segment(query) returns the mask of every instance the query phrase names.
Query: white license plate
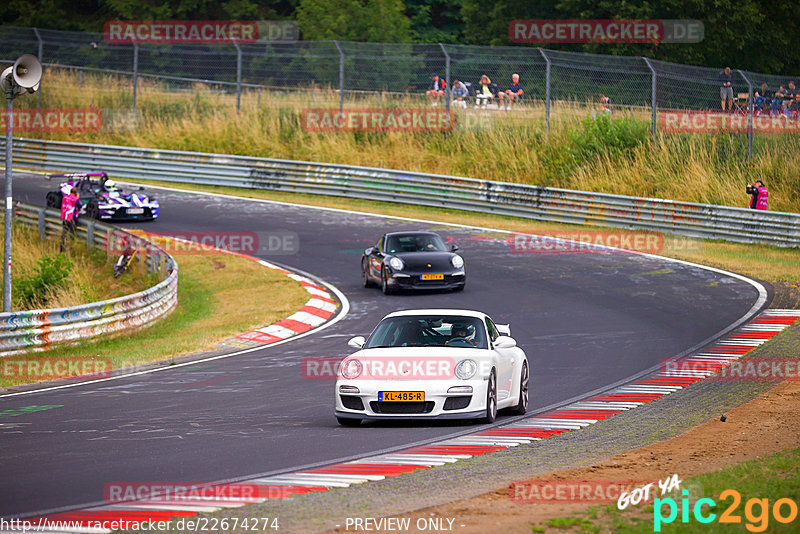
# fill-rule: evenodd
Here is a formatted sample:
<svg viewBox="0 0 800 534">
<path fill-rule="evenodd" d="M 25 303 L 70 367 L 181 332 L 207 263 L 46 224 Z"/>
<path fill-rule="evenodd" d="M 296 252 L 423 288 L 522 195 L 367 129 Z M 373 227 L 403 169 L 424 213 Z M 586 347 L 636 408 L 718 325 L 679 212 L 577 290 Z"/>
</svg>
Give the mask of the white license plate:
<svg viewBox="0 0 800 534">
<path fill-rule="evenodd" d="M 126 213 L 131 215 L 138 214 L 143 214 L 145 209 L 141 208 L 127 208 Z"/>
</svg>

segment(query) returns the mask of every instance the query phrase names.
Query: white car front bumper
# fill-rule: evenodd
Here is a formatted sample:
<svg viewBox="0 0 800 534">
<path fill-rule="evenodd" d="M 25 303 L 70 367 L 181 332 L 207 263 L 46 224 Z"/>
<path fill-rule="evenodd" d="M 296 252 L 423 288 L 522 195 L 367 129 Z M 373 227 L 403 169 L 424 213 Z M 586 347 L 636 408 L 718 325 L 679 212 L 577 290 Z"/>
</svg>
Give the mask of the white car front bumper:
<svg viewBox="0 0 800 534">
<path fill-rule="evenodd" d="M 341 379 L 336 382 L 335 403 L 335 416 L 356 419 L 466 419 L 485 417 L 488 381 L 478 378 L 469 380 L 347 380 Z M 424 392 L 424 401 L 379 401 L 379 392 L 399 392 Z M 342 386 L 358 388 L 358 392 L 343 390 Z M 472 387 L 471 393 L 452 388 Z"/>
</svg>

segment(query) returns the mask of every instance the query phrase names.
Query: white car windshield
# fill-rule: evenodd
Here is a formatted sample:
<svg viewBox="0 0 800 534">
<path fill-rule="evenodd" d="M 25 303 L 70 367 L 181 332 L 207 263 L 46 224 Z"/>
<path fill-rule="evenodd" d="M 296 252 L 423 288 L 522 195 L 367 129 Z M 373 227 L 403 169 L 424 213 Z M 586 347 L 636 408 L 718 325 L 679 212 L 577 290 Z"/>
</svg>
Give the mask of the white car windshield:
<svg viewBox="0 0 800 534">
<path fill-rule="evenodd" d="M 387 238 L 386 249 L 387 253 L 420 252 L 447 251 L 447 248 L 441 238 L 435 234 L 410 234 L 406 235 L 392 235 Z"/>
<path fill-rule="evenodd" d="M 366 343 L 364 348 L 405 347 L 423 347 L 434 346 L 439 347 L 472 348 L 487 349 L 487 341 L 482 321 L 477 317 L 454 316 L 398 316 L 385 319 L 379 324 Z"/>
</svg>

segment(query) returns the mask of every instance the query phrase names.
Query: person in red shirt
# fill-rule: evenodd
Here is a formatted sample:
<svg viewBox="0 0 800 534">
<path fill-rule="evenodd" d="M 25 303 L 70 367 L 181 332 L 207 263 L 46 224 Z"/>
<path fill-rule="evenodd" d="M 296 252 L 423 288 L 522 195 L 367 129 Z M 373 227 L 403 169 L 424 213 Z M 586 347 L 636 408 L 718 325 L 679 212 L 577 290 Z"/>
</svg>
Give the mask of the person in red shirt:
<svg viewBox="0 0 800 534">
<path fill-rule="evenodd" d="M 65 243 L 68 236 L 74 236 L 77 226 L 77 221 L 82 205 L 78 196 L 76 188 L 72 187 L 69 194 L 63 196 L 61 204 L 62 236 L 61 234 L 60 252 L 63 252 Z"/>
</svg>

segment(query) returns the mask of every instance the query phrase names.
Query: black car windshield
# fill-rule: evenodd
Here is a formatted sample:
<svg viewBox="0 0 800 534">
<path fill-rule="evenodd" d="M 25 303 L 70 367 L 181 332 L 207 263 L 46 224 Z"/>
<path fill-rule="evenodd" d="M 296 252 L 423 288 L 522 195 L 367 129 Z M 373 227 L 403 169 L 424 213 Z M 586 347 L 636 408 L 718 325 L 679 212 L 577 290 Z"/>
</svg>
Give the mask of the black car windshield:
<svg viewBox="0 0 800 534">
<path fill-rule="evenodd" d="M 366 343 L 364 348 L 403 347 L 426 347 L 426 346 L 487 349 L 487 340 L 481 319 L 475 317 L 457 316 L 409 316 L 392 317 L 385 319 L 379 324 Z"/>
<path fill-rule="evenodd" d="M 386 252 L 391 253 L 437 251 L 447 251 L 447 248 L 441 238 L 435 234 L 406 234 L 404 235 L 392 235 L 387 238 L 386 243 Z"/>
</svg>

